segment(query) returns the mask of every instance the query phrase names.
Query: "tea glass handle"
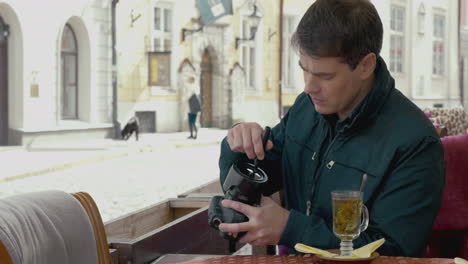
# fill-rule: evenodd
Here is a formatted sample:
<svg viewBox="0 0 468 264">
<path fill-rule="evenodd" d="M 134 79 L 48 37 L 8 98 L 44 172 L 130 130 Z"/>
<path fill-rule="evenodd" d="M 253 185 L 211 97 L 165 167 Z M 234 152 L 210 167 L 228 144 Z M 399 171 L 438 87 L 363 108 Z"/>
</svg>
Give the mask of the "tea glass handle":
<svg viewBox="0 0 468 264">
<path fill-rule="evenodd" d="M 367 207 L 364 205 L 363 204 L 362 215 L 360 228 L 360 232 L 363 232 L 367 229 L 369 221 L 369 213 Z"/>
</svg>

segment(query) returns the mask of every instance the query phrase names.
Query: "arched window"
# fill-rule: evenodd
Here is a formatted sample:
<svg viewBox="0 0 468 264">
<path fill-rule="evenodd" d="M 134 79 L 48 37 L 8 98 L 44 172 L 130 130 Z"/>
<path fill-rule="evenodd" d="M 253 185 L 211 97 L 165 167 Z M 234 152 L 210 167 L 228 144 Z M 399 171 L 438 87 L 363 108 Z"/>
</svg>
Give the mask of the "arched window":
<svg viewBox="0 0 468 264">
<path fill-rule="evenodd" d="M 61 72 L 62 80 L 60 97 L 61 95 L 61 118 L 69 120 L 72 119 L 78 119 L 78 48 L 75 34 L 72 28 L 69 24 L 66 24 L 63 32 L 61 46 Z"/>
</svg>

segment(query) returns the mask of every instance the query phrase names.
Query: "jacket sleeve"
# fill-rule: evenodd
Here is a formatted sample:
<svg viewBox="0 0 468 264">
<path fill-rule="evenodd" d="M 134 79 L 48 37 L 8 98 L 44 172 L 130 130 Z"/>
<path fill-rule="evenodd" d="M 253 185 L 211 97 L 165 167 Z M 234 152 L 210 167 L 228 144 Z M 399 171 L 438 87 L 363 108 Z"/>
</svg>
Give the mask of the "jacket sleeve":
<svg viewBox="0 0 468 264">
<path fill-rule="evenodd" d="M 445 178 L 445 172 L 443 148 L 440 139 L 428 136 L 407 147 L 401 148 L 398 152 L 376 195 L 368 203 L 370 220 L 368 229 L 353 241 L 355 248 L 359 247 L 378 239 L 385 238 L 387 242 L 378 250 L 381 255 L 420 256 L 423 251 L 431 232 L 433 223 L 440 207 Z M 299 242 L 321 248 L 339 248 L 339 241 L 333 233 L 331 224 L 318 215 L 307 216 L 292 209 L 285 229 L 279 243 L 292 248 Z"/>
<path fill-rule="evenodd" d="M 282 184 L 281 171 L 281 155 L 283 146 L 285 125 L 289 116 L 287 113 L 276 126 L 272 128 L 270 135 L 270 139 L 273 143 L 273 149 L 266 152 L 266 156 L 264 160 L 259 162 L 259 166 L 265 171 L 268 176 L 268 182 L 263 186 L 262 193 L 268 196 L 281 189 Z M 232 165 L 240 160 L 245 161 L 249 161 L 246 155 L 242 153 L 238 153 L 231 151 L 228 141 L 226 136 L 221 143 L 221 152 L 219 161 L 220 175 L 220 182 L 222 186 Z"/>
</svg>

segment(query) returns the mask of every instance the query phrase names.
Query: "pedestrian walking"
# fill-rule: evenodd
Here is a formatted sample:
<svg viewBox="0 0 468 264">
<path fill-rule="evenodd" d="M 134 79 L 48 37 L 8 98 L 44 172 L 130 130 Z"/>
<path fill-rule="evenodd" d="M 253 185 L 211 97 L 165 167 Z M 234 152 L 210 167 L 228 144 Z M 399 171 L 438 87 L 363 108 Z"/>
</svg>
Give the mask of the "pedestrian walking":
<svg viewBox="0 0 468 264">
<path fill-rule="evenodd" d="M 189 139 L 196 139 L 198 130 L 196 125 L 196 121 L 198 113 L 199 112 L 201 111 L 201 104 L 200 100 L 198 96 L 195 92 L 193 92 L 188 101 L 189 106 L 188 121 L 189 125 L 190 133 Z"/>
</svg>

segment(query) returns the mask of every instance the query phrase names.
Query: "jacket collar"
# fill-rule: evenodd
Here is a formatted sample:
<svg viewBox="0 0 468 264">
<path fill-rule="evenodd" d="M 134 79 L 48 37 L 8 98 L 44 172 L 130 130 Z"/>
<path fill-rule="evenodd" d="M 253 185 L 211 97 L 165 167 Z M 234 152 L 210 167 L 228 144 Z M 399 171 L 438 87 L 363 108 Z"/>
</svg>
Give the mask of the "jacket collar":
<svg viewBox="0 0 468 264">
<path fill-rule="evenodd" d="M 374 72 L 375 74 L 375 80 L 371 89 L 364 99 L 357 105 L 346 119 L 339 121 L 341 129 L 338 130 L 344 133 L 364 126 L 377 117 L 381 108 L 387 100 L 389 94 L 394 88 L 394 80 L 391 76 L 383 59 L 378 55 L 376 68 Z"/>
</svg>

